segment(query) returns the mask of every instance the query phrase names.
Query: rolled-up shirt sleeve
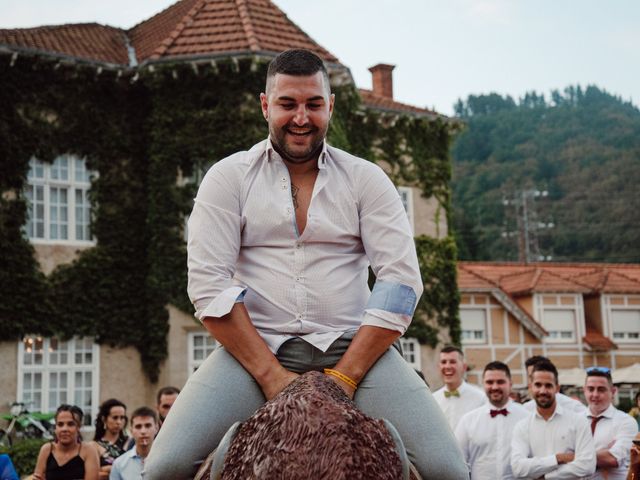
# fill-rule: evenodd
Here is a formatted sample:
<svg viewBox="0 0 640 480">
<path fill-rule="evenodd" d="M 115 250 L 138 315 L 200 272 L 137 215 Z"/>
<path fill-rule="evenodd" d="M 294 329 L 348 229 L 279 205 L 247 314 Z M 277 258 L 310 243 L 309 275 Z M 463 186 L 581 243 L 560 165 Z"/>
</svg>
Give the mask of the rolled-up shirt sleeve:
<svg viewBox="0 0 640 480">
<path fill-rule="evenodd" d="M 621 417 L 614 425 L 616 425 L 614 441 L 613 445 L 609 448 L 609 452 L 616 458 L 619 467 L 624 466 L 628 463 L 630 455 L 630 450 L 632 446 L 632 440 L 638 432 L 638 426 L 633 417 L 626 415 Z"/>
<path fill-rule="evenodd" d="M 246 286 L 234 284 L 233 280 L 240 247 L 240 240 L 242 225 L 239 197 L 239 179 L 235 169 L 230 166 L 231 157 L 214 165 L 207 173 L 200 186 L 188 224 L 188 293 L 196 311 L 195 315 L 201 321 L 206 317 L 220 317 L 228 313 L 236 302 L 241 300 L 246 290 Z"/>
<path fill-rule="evenodd" d="M 372 325 L 404 333 L 411 321 L 418 300 L 422 294 L 423 288 L 413 235 L 406 212 L 396 188 L 387 176 L 379 167 L 373 165 L 363 173 L 360 184 L 359 210 L 360 214 L 360 231 L 363 244 L 372 269 L 377 279 L 365 310 L 362 325 Z"/>
</svg>

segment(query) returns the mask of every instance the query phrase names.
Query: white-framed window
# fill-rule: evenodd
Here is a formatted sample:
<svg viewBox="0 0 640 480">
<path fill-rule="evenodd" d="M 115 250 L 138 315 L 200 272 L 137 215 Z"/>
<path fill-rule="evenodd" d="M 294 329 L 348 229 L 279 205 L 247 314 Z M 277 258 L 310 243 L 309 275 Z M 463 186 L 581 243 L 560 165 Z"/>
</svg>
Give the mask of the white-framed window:
<svg viewBox="0 0 640 480">
<path fill-rule="evenodd" d="M 90 231 L 91 207 L 88 194 L 91 184 L 91 178 L 96 174 L 87 170 L 85 160 L 73 155 L 61 155 L 50 164 L 34 158 L 30 159 L 30 164 L 25 191 L 28 207 L 28 219 L 24 230 L 31 241 L 61 243 L 69 242 L 78 243 L 92 243 Z"/>
<path fill-rule="evenodd" d="M 405 337 L 401 337 L 400 339 L 403 356 L 404 358 L 411 367 L 419 371 L 421 370 L 421 354 L 420 345 L 417 339 L 413 338 Z"/>
<path fill-rule="evenodd" d="M 461 332 L 461 339 L 463 343 L 485 343 L 487 339 L 487 309 L 483 308 L 460 308 Z"/>
<path fill-rule="evenodd" d="M 405 209 L 411 226 L 412 232 L 415 232 L 414 223 L 413 193 L 412 187 L 400 186 L 397 189 Z"/>
<path fill-rule="evenodd" d="M 205 332 L 190 332 L 188 336 L 188 352 L 189 358 L 188 362 L 189 374 L 193 373 L 204 361 L 209 355 L 216 348 L 217 344 L 216 340 L 211 337 L 209 333 Z"/>
<path fill-rule="evenodd" d="M 571 309 L 559 309 L 545 308 L 543 311 L 542 325 L 549 333 L 547 340 L 551 342 L 574 342 L 576 339 L 576 323 L 575 310 Z"/>
<path fill-rule="evenodd" d="M 612 336 L 615 341 L 625 341 L 638 342 L 640 339 L 640 309 L 611 309 Z"/>
<path fill-rule="evenodd" d="M 91 338 L 75 337 L 65 342 L 54 337 L 46 338 L 28 334 L 18 345 L 18 385 L 17 400 L 25 403 L 28 409 L 33 411 L 54 412 L 61 403 L 72 404 L 81 408 L 84 413 L 83 425 L 91 426 L 98 407 L 99 347 Z"/>
</svg>

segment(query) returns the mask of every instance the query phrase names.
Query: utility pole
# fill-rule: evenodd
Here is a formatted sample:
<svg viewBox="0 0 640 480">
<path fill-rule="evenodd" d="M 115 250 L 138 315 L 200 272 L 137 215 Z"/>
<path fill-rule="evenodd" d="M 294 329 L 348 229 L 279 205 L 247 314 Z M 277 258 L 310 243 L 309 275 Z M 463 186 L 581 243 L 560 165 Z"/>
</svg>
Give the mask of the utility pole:
<svg viewBox="0 0 640 480">
<path fill-rule="evenodd" d="M 543 222 L 539 221 L 535 205 L 535 199 L 542 198 L 549 196 L 546 190 L 541 191 L 536 189 L 526 189 L 524 190 L 516 191 L 511 199 L 503 198 L 503 205 L 506 207 L 513 206 L 515 211 L 517 232 L 513 232 L 506 229 L 502 234 L 503 238 L 514 237 L 517 233 L 518 239 L 518 260 L 522 263 L 529 263 L 537 261 L 546 261 L 551 260 L 552 256 L 545 256 L 540 253 L 538 238 L 538 231 L 542 229 L 554 228 L 553 222 Z"/>
</svg>

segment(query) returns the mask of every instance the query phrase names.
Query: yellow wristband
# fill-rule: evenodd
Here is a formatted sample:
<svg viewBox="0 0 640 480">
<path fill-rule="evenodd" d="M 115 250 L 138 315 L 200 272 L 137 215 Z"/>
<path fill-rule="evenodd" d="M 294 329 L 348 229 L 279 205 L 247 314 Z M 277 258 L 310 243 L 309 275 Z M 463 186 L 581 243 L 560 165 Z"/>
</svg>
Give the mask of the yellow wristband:
<svg viewBox="0 0 640 480">
<path fill-rule="evenodd" d="M 336 370 L 327 368 L 323 370 L 325 374 L 333 376 L 339 379 L 350 386 L 354 389 L 357 389 L 358 384 L 354 380 L 340 372 Z"/>
</svg>

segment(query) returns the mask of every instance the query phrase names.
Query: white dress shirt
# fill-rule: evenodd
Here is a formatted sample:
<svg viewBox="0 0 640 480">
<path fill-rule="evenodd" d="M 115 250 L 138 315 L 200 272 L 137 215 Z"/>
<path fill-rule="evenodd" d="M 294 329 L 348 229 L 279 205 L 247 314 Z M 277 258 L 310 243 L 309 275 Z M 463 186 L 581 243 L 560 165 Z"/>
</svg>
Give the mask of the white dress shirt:
<svg viewBox="0 0 640 480">
<path fill-rule="evenodd" d="M 589 479 L 626 480 L 632 440 L 638 432 L 638 426 L 634 418 L 611 405 L 607 409 L 595 417 L 604 417 L 596 423 L 593 437 L 596 451 L 604 449 L 608 450 L 616 459 L 618 463 L 618 468 L 602 469 L 598 468 L 595 473 Z M 588 411 L 587 416 L 589 424 L 591 424 L 592 413 Z M 612 441 L 614 444 L 609 447 Z"/>
<path fill-rule="evenodd" d="M 242 295 L 253 324 L 274 353 L 285 340 L 298 336 L 324 351 L 345 332 L 356 330 L 362 325 L 373 325 L 404 333 L 410 322 L 417 302 L 423 290 L 412 231 L 398 192 L 384 171 L 372 163 L 325 144 L 318 161 L 319 170 L 313 191 L 304 232 L 299 235 L 291 193 L 291 180 L 286 166 L 267 138 L 247 152 L 237 153 L 214 164 L 202 180 L 188 224 L 188 291 L 199 319 L 226 315 Z M 378 278 L 372 292 L 367 285 L 369 264 Z"/>
<path fill-rule="evenodd" d="M 484 391 L 463 381 L 461 385 L 458 387 L 459 397 L 454 396 L 446 397 L 444 393 L 447 389 L 446 385 L 439 389 L 433 394 L 434 398 L 442 410 L 453 432 L 454 432 L 461 417 L 465 414 L 483 405 L 488 402 Z"/>
<path fill-rule="evenodd" d="M 586 414 L 588 410 L 586 406 L 580 401 L 561 393 L 556 393 L 556 403 L 561 406 L 565 409 L 581 415 Z M 523 406 L 530 412 L 536 411 L 536 404 L 533 399 L 524 403 Z"/>
<path fill-rule="evenodd" d="M 536 479 L 544 475 L 546 480 L 586 478 L 594 472 L 596 467 L 596 457 L 594 444 L 590 429 L 590 424 L 585 417 L 571 412 L 556 404 L 555 412 L 547 421 L 536 411 L 532 412 L 515 426 L 512 437 L 511 454 L 511 463 L 513 474 L 516 478 Z M 573 452 L 575 456 L 574 461 L 561 465 L 557 463 L 556 454 Z"/>
<path fill-rule="evenodd" d="M 500 414 L 491 417 L 491 410 L 500 410 L 489 403 L 463 415 L 456 428 L 455 435 L 464 455 L 465 460 L 470 470 L 472 480 L 480 480 L 513 479 L 510 462 L 510 455 L 512 431 L 518 422 L 530 414 L 519 404 L 510 400 L 504 408 L 508 411 L 507 416 Z"/>
</svg>

